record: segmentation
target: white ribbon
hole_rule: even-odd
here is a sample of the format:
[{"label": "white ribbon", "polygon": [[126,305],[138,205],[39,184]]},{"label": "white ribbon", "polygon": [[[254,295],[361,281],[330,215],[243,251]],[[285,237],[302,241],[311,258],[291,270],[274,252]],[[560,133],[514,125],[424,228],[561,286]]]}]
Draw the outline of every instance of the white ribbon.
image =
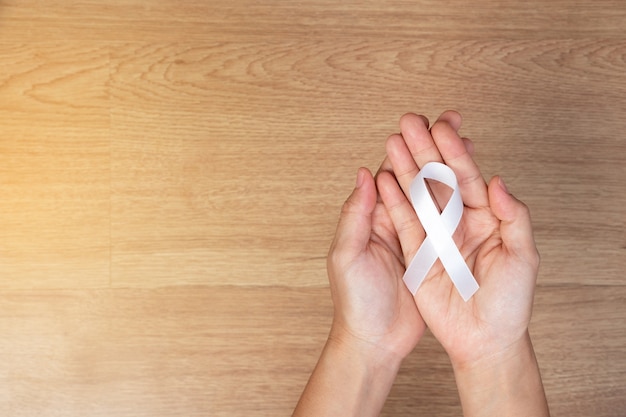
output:
[{"label": "white ribbon", "polygon": [[[438,257],[465,302],[476,292],[479,286],[453,240],[452,235],[456,229],[461,219],[464,207],[454,172],[446,165],[436,162],[431,162],[426,164],[412,182],[410,189],[411,202],[426,233],[426,237],[406,270],[403,279],[410,292],[414,295]],[[432,179],[445,184],[454,190],[444,210],[440,213],[427,187],[426,179]]]}]

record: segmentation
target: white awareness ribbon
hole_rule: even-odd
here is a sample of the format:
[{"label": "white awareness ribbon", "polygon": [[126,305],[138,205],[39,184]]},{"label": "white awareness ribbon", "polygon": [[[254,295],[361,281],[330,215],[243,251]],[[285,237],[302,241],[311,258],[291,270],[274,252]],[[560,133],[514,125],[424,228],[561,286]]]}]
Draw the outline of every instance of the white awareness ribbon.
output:
[{"label": "white awareness ribbon", "polygon": [[[411,183],[410,192],[412,204],[426,233],[426,237],[406,270],[403,279],[410,292],[414,295],[438,257],[461,296],[465,302],[478,290],[479,286],[453,240],[452,235],[456,229],[461,219],[464,207],[454,172],[446,165],[436,162],[430,162],[425,165]],[[441,214],[435,204],[426,184],[426,179],[433,179],[449,186],[454,192]]]}]

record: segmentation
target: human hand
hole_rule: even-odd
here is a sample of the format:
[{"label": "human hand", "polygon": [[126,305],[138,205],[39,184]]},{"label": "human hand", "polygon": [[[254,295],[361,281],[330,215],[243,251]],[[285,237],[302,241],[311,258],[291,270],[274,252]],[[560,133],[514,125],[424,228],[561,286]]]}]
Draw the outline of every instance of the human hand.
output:
[{"label": "human hand", "polygon": [[[404,266],[402,251],[392,222],[382,202],[378,201],[374,178],[367,168],[360,168],[357,175],[357,185],[343,206],[336,232],[327,260],[327,266],[334,308],[333,324],[325,347],[293,414],[294,417],[307,416],[378,416],[397,374],[401,362],[415,346],[426,328],[412,297],[402,281]],[[383,164],[383,169],[391,169],[387,159]]]},{"label": "human hand", "polygon": [[[455,172],[465,207],[463,216],[453,236],[456,243],[481,287],[470,300],[464,302],[438,260],[414,296],[422,317],[448,354],[455,368],[497,356],[527,339],[527,330],[530,319],[539,259],[533,237],[528,208],[508,193],[500,177],[493,177],[487,186],[471,154],[473,147],[472,143],[456,134],[461,122],[459,113],[445,112],[430,130],[426,117],[409,114],[401,118],[401,135],[392,135],[387,142],[387,153],[396,177],[389,172],[381,172],[377,178],[377,186],[401,242],[406,266],[410,262],[425,238],[425,233],[408,198],[410,185],[422,166],[431,161],[444,162]],[[445,205],[446,185],[434,184],[431,188],[441,208]]]},{"label": "human hand", "polygon": [[[401,361],[415,346],[424,332],[426,322],[449,354],[454,367],[465,416],[549,416],[538,369],[526,330],[530,315],[538,258],[532,237],[528,212],[524,205],[509,195],[496,177],[487,187],[471,157],[472,143],[459,137],[460,117],[456,112],[442,114],[429,133],[427,119],[410,114],[401,119],[402,135],[393,135],[387,142],[388,159],[383,162],[376,182],[368,170],[360,168],[357,177],[357,186],[344,205],[327,263],[331,292],[335,309],[333,323],[328,341],[292,416],[378,416],[391,387]],[[438,262],[413,298],[402,280],[405,268],[423,241],[425,234],[411,205],[404,194],[421,166],[430,161],[444,161],[456,172],[466,210],[454,238],[482,288],[467,303],[463,302]],[[431,187],[439,204],[443,205],[446,192],[440,183]],[[485,364],[485,359],[498,359],[499,365]],[[377,188],[382,200],[377,199]]]},{"label": "human hand", "polygon": [[[425,330],[425,326],[411,295],[407,290],[402,279],[404,268],[403,254],[392,222],[381,200],[377,199],[377,192],[374,179],[368,169],[360,168],[357,174],[357,186],[343,205],[335,237],[329,252],[327,266],[334,308],[334,316],[330,339],[349,345],[351,349],[365,350],[369,354],[384,357],[384,361],[393,360],[398,364],[412,351]],[[382,166],[388,165],[388,160]]]}]

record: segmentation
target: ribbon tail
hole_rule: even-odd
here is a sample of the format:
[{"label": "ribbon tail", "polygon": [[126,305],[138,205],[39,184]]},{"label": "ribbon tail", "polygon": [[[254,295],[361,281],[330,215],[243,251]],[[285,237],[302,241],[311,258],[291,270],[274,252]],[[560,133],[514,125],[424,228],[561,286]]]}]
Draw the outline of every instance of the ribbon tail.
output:
[{"label": "ribbon tail", "polygon": [[411,294],[415,295],[415,294],[430,270],[436,261],[438,257],[437,253],[429,238],[427,237],[422,244],[408,266],[403,277],[403,281],[411,293]]},{"label": "ribbon tail", "polygon": [[480,288],[471,271],[460,253],[455,246],[449,246],[448,250],[441,252],[439,258],[440,258],[445,269],[457,290],[466,303],[475,293]]}]

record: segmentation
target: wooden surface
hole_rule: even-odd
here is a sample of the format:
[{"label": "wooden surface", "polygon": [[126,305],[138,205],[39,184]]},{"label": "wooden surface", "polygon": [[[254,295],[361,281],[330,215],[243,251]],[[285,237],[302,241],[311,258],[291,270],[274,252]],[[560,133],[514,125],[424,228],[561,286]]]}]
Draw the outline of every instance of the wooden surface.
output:
[{"label": "wooden surface", "polygon": [[[324,262],[341,204],[350,191],[359,165],[375,170],[384,155],[384,141],[405,111],[417,111],[433,117],[449,107],[461,110],[466,121],[461,133],[473,139],[485,178],[501,173],[512,191],[531,206],[542,263],[531,329],[553,416],[623,416],[626,412],[626,191],[626,3],[619,1],[345,1],[107,1],[59,2],[0,0],[0,358],[0,414],[8,416],[289,416],[322,347],[332,316]],[[429,333],[405,363],[383,412],[383,416],[459,416],[461,411],[447,356]]]}]

